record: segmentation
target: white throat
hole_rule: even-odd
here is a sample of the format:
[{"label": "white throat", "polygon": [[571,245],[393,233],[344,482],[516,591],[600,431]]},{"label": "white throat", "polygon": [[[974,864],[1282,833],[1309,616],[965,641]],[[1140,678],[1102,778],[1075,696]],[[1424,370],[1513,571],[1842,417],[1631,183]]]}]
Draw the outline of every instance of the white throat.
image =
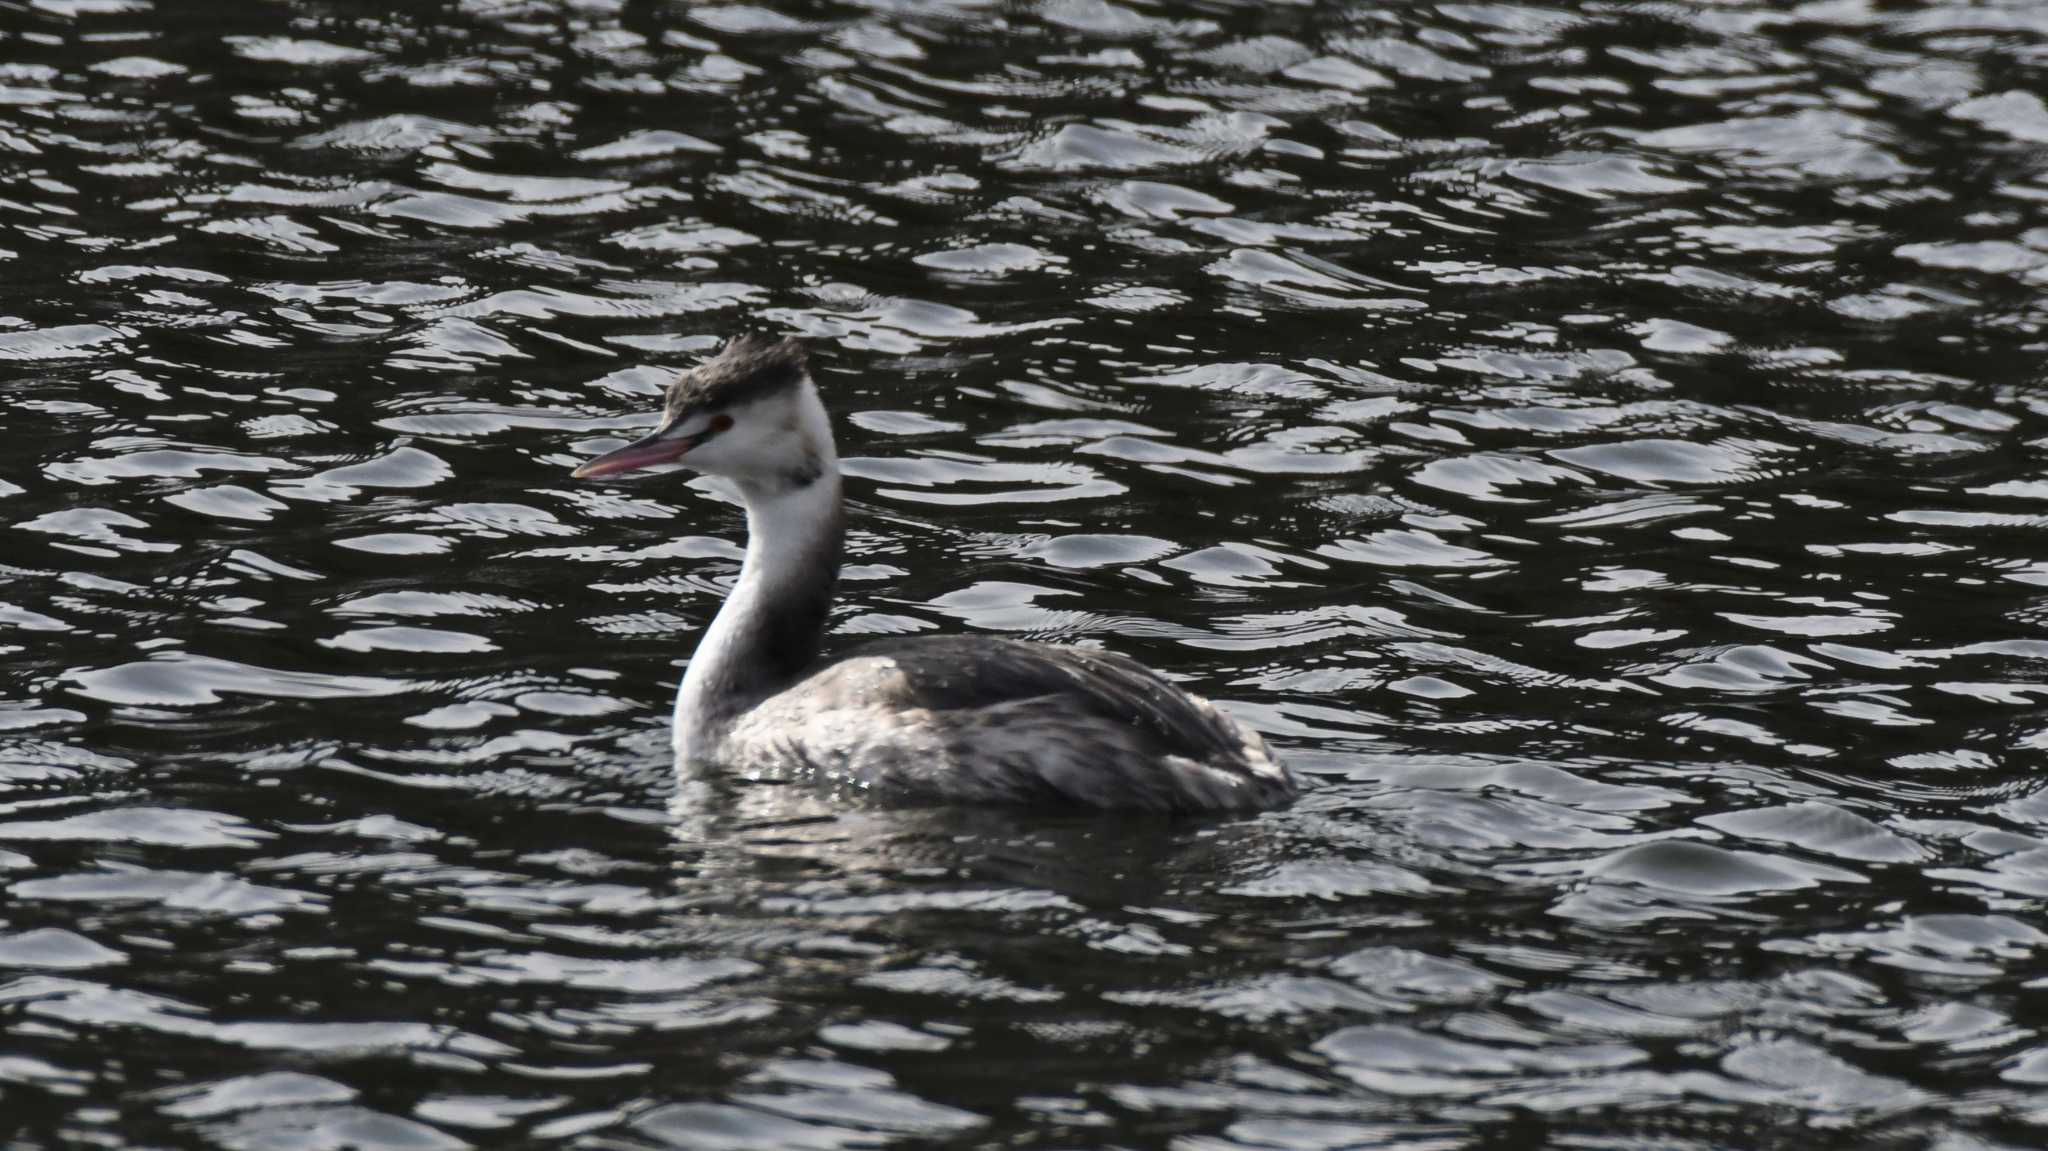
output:
[{"label": "white throat", "polygon": [[843,536],[840,472],[827,418],[813,391],[807,385],[798,399],[797,422],[808,453],[785,473],[738,478],[736,484],[746,510],[748,539],[739,577],[693,654],[678,693],[674,719],[674,747],[680,763],[711,756],[736,717],[790,683],[815,658],[839,568]]}]

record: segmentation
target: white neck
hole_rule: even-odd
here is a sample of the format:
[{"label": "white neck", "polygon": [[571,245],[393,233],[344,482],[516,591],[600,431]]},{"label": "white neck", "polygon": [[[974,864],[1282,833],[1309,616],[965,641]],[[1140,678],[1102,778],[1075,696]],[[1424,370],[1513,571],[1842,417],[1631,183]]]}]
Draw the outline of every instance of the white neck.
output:
[{"label": "white neck", "polygon": [[734,718],[796,680],[817,656],[844,546],[840,470],[821,405],[814,416],[824,435],[807,435],[815,474],[799,485],[788,475],[738,481],[746,510],[748,541],[739,577],[694,653],[678,692],[673,740],[679,761],[712,754]]}]

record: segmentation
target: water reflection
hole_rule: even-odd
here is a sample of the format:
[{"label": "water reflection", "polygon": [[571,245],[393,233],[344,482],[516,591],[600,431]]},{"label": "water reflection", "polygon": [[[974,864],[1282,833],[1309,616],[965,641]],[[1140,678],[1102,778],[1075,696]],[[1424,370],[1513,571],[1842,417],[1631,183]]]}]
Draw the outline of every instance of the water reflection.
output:
[{"label": "water reflection", "polygon": [[[2025,1016],[2048,884],[2048,800],[2025,769],[2043,746],[2040,336],[2048,268],[2041,15],[2030,5],[1150,6],[1111,2],[641,6],[520,0],[400,12],[34,0],[0,20],[0,273],[5,590],[0,590],[0,1107],[28,1141],[270,1147],[1168,1144],[1187,1149],[1517,1144],[2020,1147],[2037,1144],[2048,1061]],[[837,413],[855,507],[838,636],[969,630],[1112,646],[1172,672],[1258,726],[1318,785],[1292,812],[1224,824],[877,810],[823,794],[670,779],[664,725],[678,667],[737,567],[738,509],[684,480],[597,491],[565,482],[586,442],[633,429],[673,369],[747,326],[806,336]]]}]

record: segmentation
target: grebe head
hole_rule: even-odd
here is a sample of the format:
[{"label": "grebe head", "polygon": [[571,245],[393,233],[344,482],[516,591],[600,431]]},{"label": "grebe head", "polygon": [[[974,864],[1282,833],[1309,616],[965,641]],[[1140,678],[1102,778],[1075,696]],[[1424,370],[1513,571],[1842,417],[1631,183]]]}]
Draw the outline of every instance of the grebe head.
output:
[{"label": "grebe head", "polygon": [[572,474],[579,478],[598,477],[671,463],[735,480],[745,488],[777,491],[806,486],[836,462],[828,421],[808,373],[807,355],[798,341],[746,334],[732,339],[718,355],[680,376],[669,388],[660,425],[644,438],[585,462]]}]

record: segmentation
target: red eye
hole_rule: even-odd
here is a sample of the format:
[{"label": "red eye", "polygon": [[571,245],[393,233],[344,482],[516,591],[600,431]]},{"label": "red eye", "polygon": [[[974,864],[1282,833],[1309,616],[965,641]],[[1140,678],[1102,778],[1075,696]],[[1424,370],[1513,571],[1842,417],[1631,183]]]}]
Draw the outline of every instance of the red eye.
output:
[{"label": "red eye", "polygon": [[711,417],[708,427],[711,431],[721,433],[729,429],[734,425],[731,417],[721,412]]}]

